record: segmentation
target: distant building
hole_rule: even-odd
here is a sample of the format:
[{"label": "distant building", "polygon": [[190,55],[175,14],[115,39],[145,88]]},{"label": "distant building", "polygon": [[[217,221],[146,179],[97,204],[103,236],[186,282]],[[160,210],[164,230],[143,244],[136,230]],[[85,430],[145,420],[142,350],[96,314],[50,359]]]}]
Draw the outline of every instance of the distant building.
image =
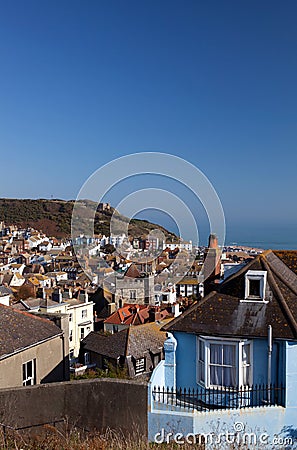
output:
[{"label": "distant building", "polygon": [[80,346],[80,341],[92,331],[94,330],[93,307],[94,303],[88,300],[88,295],[85,290],[80,290],[76,297],[63,297],[63,293],[62,289],[57,287],[58,288],[52,289],[44,290],[44,299],[30,299],[22,301],[14,306],[24,311],[57,314],[67,314],[69,322],[69,332],[68,341],[70,360],[73,361],[78,358]]},{"label": "distant building", "polygon": [[115,277],[115,303],[117,308],[121,308],[125,303],[133,303],[138,304],[153,305],[155,304],[154,297],[154,277],[151,275],[141,274],[136,265],[132,264],[127,270],[123,276],[119,275]]},{"label": "distant building", "polygon": [[[125,367],[129,376],[132,377],[149,374],[158,364],[163,358],[163,346],[166,336],[164,332],[160,331],[161,324],[156,322],[137,326],[129,327],[117,333],[108,335],[97,332],[92,332],[82,341],[80,359],[81,363],[88,365],[95,366],[101,369],[106,369],[110,363],[115,367]],[[168,320],[163,322],[164,325]]]}]

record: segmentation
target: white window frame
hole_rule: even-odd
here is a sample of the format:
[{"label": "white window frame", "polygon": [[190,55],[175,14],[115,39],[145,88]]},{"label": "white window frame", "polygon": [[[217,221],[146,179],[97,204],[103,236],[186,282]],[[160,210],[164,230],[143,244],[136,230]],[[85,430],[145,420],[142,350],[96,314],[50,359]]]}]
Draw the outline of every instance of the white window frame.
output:
[{"label": "white window frame", "polygon": [[137,291],[133,289],[134,290],[130,290],[130,300],[136,300],[137,298]]},{"label": "white window frame", "polygon": [[88,314],[88,313],[87,309],[83,309],[82,312],[81,316],[83,320],[84,319],[87,318]]},{"label": "white window frame", "polygon": [[[37,384],[36,383],[36,359],[31,359],[33,360],[29,360],[22,364],[22,375],[23,383],[22,381],[23,386],[28,386]],[[28,364],[31,363],[32,365],[32,376],[28,375]],[[24,374],[24,369],[25,371],[25,377]]]},{"label": "white window frame", "polygon": [[[267,271],[249,270],[245,275],[245,298],[243,301],[249,302],[253,302],[257,301],[266,302],[265,299],[266,284],[267,278]],[[253,281],[252,280],[261,282],[260,283],[260,294],[261,295],[257,296],[250,295],[250,281]]]},{"label": "white window frame", "polygon": [[139,375],[145,372],[145,358],[143,357],[144,358],[139,358],[135,360],[135,375]]},{"label": "white window frame", "polygon": [[84,364],[86,365],[90,365],[90,354],[89,352],[85,352],[84,355]]},{"label": "white window frame", "polygon": [[[244,370],[249,367],[249,378],[246,386],[251,386],[253,378],[253,341],[246,339],[241,339],[224,338],[224,339],[205,336],[199,336],[196,340],[196,383],[207,388],[224,388],[224,386],[210,384],[210,369],[211,365],[210,360],[210,344],[227,345],[231,345],[235,346],[236,380],[236,386],[244,386],[243,380],[244,376]],[[243,360],[243,346],[249,345],[250,351],[250,359],[247,365]],[[201,342],[204,346],[204,381],[202,377],[201,368],[203,362],[200,358],[199,343]]]},{"label": "white window frame", "polygon": [[86,335],[85,334],[85,328],[84,327],[80,327],[80,340],[83,340],[84,339]]}]

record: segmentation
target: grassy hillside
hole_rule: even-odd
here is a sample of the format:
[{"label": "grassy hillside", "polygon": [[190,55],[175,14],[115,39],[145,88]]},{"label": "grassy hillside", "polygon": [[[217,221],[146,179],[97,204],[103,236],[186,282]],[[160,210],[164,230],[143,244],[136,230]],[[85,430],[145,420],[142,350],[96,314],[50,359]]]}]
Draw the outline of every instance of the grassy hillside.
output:
[{"label": "grassy hillside", "polygon": [[[29,199],[0,199],[0,221],[4,221],[8,225],[14,224],[22,226],[29,226],[41,230],[49,236],[63,237],[70,236],[71,230],[71,218],[74,201],[39,199],[35,200]],[[139,237],[147,235],[149,231],[157,228],[163,231],[167,239],[171,240],[176,238],[175,234],[158,225],[149,222],[144,220],[132,219],[129,226],[129,235],[135,237]],[[110,211],[96,212],[95,221],[95,233],[109,235],[110,220],[114,210],[112,207]],[[88,201],[81,202],[95,209],[96,203]]]}]

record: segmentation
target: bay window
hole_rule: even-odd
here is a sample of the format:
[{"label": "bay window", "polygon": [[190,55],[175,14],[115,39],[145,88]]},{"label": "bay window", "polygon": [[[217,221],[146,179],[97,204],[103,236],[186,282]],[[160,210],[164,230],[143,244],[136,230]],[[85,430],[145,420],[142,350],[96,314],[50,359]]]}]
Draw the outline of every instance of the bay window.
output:
[{"label": "bay window", "polygon": [[197,338],[197,383],[201,384],[208,388],[215,387],[230,387],[250,385],[252,383],[251,362],[251,342],[245,340],[213,339],[215,338]]}]

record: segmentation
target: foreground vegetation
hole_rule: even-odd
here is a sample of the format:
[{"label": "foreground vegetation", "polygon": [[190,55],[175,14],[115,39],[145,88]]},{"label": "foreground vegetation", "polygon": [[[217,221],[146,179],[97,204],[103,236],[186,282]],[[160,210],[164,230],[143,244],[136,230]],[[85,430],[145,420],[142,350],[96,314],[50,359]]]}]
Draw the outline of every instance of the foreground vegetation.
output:
[{"label": "foreground vegetation", "polygon": [[88,369],[84,374],[80,375],[77,375],[71,374],[70,378],[73,380],[87,379],[104,378],[130,379],[127,368],[125,367],[123,368],[118,366],[114,367],[111,363],[107,362],[106,363],[106,369],[98,369],[100,368]]},{"label": "foreground vegetation", "polygon": [[[108,429],[104,434],[97,432],[87,433],[74,427],[65,426],[63,432],[52,426],[48,425],[38,430],[38,434],[31,431],[30,433],[10,430],[6,430],[5,434],[0,429],[0,448],[4,450],[84,450],[141,450],[162,449],[173,450],[182,448],[176,444],[160,444],[148,443],[146,439],[141,436],[136,432],[127,437],[120,433]],[[193,449],[193,445],[184,445],[181,447],[185,450]],[[194,449],[202,450],[202,447],[196,445]]]}]

